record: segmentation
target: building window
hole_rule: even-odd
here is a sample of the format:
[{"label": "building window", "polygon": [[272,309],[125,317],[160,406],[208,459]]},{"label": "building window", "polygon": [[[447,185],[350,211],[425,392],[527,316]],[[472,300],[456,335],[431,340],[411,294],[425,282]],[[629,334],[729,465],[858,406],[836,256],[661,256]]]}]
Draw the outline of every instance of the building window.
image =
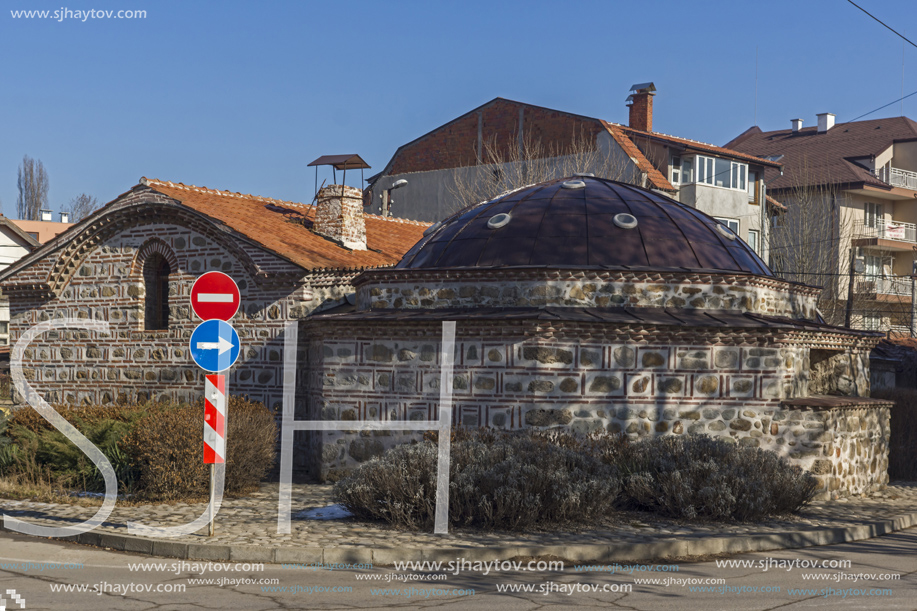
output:
[{"label": "building window", "polygon": [[748,171],[748,186],[747,190],[749,202],[758,203],[757,188],[757,176],[756,172]]},{"label": "building window", "polygon": [[864,314],[863,319],[863,328],[866,330],[880,330],[882,326],[882,319],[881,315],[877,314]]},{"label": "building window", "polygon": [[727,188],[745,191],[747,187],[747,164],[733,162],[725,159],[697,156],[697,182]]},{"label": "building window", "polygon": [[149,330],[164,330],[169,328],[169,277],[171,273],[171,268],[167,260],[160,253],[153,253],[144,261],[143,274],[145,289],[145,306],[144,329]]},{"label": "building window", "polygon": [[758,253],[758,240],[759,232],[756,230],[749,230],[748,235],[748,244],[752,250]]},{"label": "building window", "polygon": [[734,233],[738,235],[739,231],[739,221],[734,219],[715,217],[715,221],[716,220],[730,229]]},{"label": "building window", "polygon": [[684,158],[676,156],[672,160],[672,179],[671,181],[673,185],[688,184],[693,182],[693,158]]},{"label": "building window", "polygon": [[866,202],[864,206],[865,218],[865,227],[876,228],[882,226],[884,214],[883,208],[883,204],[879,204],[870,202]]}]

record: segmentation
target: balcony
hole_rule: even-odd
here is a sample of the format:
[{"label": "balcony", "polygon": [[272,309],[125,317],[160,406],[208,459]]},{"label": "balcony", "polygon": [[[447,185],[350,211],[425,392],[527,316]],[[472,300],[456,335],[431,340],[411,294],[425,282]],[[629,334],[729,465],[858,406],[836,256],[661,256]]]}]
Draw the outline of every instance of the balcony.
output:
[{"label": "balcony", "polygon": [[906,223],[891,221],[877,221],[871,224],[874,226],[867,225],[866,221],[860,220],[854,222],[853,237],[854,245],[867,248],[874,247],[886,250],[893,250],[910,251],[917,242],[917,225],[910,223]]},{"label": "balcony", "polygon": [[917,190],[917,172],[914,172],[888,166],[884,166],[871,173],[881,180],[892,186],[904,188],[911,190]]},{"label": "balcony", "polygon": [[877,276],[867,275],[865,276],[860,276],[855,279],[854,289],[857,294],[872,296],[878,300],[891,301],[910,301],[911,295],[911,278],[908,276]]}]

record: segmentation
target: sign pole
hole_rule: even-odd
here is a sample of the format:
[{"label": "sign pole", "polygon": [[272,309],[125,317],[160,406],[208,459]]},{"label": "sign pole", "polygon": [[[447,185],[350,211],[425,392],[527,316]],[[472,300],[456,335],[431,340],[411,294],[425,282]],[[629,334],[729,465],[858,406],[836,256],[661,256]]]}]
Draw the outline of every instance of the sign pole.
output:
[{"label": "sign pole", "polygon": [[210,489],[209,520],[208,535],[212,537],[214,534],[214,518],[215,482],[215,463],[210,463]]},{"label": "sign pole", "polygon": [[241,297],[238,286],[232,278],[221,272],[208,272],[197,279],[192,287],[190,299],[193,311],[204,321],[193,332],[189,341],[189,352],[195,363],[203,369],[213,373],[205,376],[205,406],[203,456],[205,464],[210,464],[210,491],[208,535],[214,537],[215,521],[216,463],[221,464],[221,478],[225,478],[227,398],[226,375],[219,375],[231,368],[240,354],[241,346],[238,334],[228,321],[234,316],[240,307]]}]

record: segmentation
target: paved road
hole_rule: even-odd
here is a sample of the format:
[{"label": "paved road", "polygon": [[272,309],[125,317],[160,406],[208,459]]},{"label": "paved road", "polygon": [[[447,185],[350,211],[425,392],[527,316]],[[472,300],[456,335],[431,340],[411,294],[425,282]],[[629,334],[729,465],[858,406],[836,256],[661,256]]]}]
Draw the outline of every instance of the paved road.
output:
[{"label": "paved road", "polygon": [[[448,566],[438,574],[446,574],[446,580],[433,579],[429,573],[381,567],[354,570],[274,565],[218,567],[201,562],[139,556],[0,532],[0,595],[6,599],[6,609],[147,609],[166,610],[217,609],[345,609],[412,608],[480,609],[483,603],[490,610],[590,607],[648,610],[721,610],[882,609],[917,609],[917,528],[880,538],[844,545],[732,556],[733,566],[722,566],[726,559],[677,564],[677,571],[649,571],[646,564],[632,572],[604,570],[579,571],[569,562],[562,570],[505,570],[501,567],[467,567],[459,572]],[[845,568],[804,568],[804,562],[850,562]],[[500,592],[500,588],[529,588],[531,592]],[[156,570],[137,570],[136,564],[146,565],[161,564]],[[634,580],[659,579],[655,586]],[[8,590],[21,597],[18,604]],[[524,569],[530,559],[521,561]]]}]

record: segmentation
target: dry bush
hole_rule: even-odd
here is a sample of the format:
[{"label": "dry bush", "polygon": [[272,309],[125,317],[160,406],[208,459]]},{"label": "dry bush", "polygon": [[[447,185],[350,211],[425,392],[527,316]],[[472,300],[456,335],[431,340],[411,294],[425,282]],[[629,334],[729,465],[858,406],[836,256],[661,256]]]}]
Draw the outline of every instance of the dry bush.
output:
[{"label": "dry bush", "polygon": [[657,437],[630,444],[616,460],[623,473],[623,498],[627,507],[660,513],[672,517],[690,519],[700,517],[721,520],[750,521],[781,513],[795,512],[812,500],[818,484],[814,476],[773,453],[759,448],[740,447],[728,441],[703,435]]},{"label": "dry bush", "polygon": [[[572,520],[591,521],[610,511],[616,499],[619,486],[614,470],[589,454],[555,444],[543,435],[530,433],[508,434],[486,429],[472,431],[458,429],[453,435],[450,470],[450,496],[449,519],[451,524],[519,530],[539,525],[554,525]],[[437,448],[433,441],[426,440],[421,443],[398,446],[360,466],[349,476],[335,485],[335,497],[358,517],[383,520],[406,528],[430,528],[434,522]]]},{"label": "dry bush", "polygon": [[[145,498],[167,500],[181,498],[207,496],[209,488],[209,465],[203,464],[203,441],[204,401],[202,399],[193,405],[160,403],[149,405],[147,412],[125,440],[139,474],[139,490]],[[273,415],[260,403],[250,401],[245,398],[229,396],[227,410],[227,457],[225,491],[229,494],[241,494],[252,491],[274,463],[277,430]]]},{"label": "dry bush", "polygon": [[[705,435],[669,436],[630,442],[624,436],[599,433],[584,437],[562,430],[509,433],[486,429],[472,430],[459,428],[452,431],[449,520],[451,524],[519,530],[540,526],[552,526],[572,521],[589,523],[617,508],[653,511],[670,517],[749,521],[780,513],[796,512],[813,498],[818,480],[774,453],[756,448],[746,448]],[[360,466],[334,488],[336,499],[359,518],[384,520],[404,528],[431,528],[435,513],[436,434],[430,433],[423,442],[396,447]]]},{"label": "dry bush", "polygon": [[893,388],[873,391],[871,396],[896,402],[891,411],[888,472],[889,480],[917,481],[917,389],[909,388]]}]

